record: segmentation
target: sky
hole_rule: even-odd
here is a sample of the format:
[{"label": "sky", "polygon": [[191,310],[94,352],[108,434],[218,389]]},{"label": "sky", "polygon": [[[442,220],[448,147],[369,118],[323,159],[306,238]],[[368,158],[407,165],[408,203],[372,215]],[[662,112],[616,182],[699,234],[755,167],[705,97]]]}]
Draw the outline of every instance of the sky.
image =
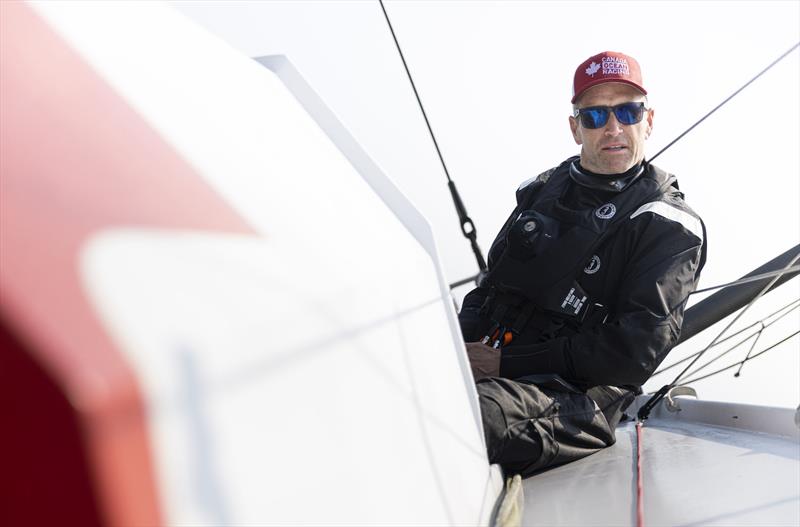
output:
[{"label": "sky", "polygon": [[[623,51],[639,60],[656,119],[646,155],[654,154],[800,40],[800,2],[719,2],[436,1],[386,0],[385,4],[448,168],[476,226],[484,254],[514,205],[514,192],[519,183],[579,152],[568,129],[572,76],[578,63],[603,50]],[[478,271],[468,243],[462,238],[440,164],[377,0],[350,1],[172,2],[173,6],[250,57],[285,54],[376,162],[429,219],[439,244],[445,273],[451,283]],[[796,50],[657,159],[656,164],[677,176],[688,203],[701,215],[708,229],[709,252],[700,287],[730,282],[800,242],[800,51]],[[702,399],[797,407],[800,398],[800,340],[796,337],[746,365],[738,379],[731,372],[694,384]],[[800,297],[800,280],[796,279],[759,301],[733,329],[744,327]],[[766,329],[754,348],[754,353],[800,329],[798,310]],[[701,349],[716,337],[713,328],[672,351],[665,365]],[[740,361],[748,351],[747,344],[703,371]],[[645,385],[652,390],[673,379],[664,375]],[[454,291],[459,302],[469,287]]]}]

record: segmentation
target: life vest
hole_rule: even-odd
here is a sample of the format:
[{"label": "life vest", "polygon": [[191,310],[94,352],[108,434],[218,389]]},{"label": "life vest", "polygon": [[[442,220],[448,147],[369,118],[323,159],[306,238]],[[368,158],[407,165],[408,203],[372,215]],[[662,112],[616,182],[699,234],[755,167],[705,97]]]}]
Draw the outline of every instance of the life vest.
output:
[{"label": "life vest", "polygon": [[641,205],[655,200],[668,191],[675,181],[675,177],[653,166],[645,166],[644,172],[627,188],[617,194],[608,202],[596,208],[580,210],[569,209],[562,202],[570,183],[569,166],[578,158],[570,158],[555,169],[545,181],[537,180],[517,192],[521,211],[506,231],[505,245],[480,284],[493,288],[484,309],[490,310],[494,325],[485,341],[495,339],[492,333],[501,336],[495,347],[500,347],[512,338],[502,339],[507,330],[517,335],[524,330],[535,312],[545,312],[548,320],[570,321],[573,326],[582,324],[592,312],[602,306],[589,297],[577,280],[601,244],[611,236]]}]

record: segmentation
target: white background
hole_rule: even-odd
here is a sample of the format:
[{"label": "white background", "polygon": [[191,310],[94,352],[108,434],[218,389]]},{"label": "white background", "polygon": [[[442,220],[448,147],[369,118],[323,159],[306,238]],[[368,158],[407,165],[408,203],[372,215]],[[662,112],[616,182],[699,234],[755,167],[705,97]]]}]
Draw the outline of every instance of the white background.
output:
[{"label": "white background", "polygon": [[[485,253],[513,205],[516,185],[578,152],[567,127],[572,76],[578,63],[601,50],[623,51],[639,59],[656,118],[647,153],[649,157],[800,40],[800,2],[457,2],[386,1],[386,6],[451,174],[478,229],[479,242]],[[442,171],[377,0],[341,2],[173,2],[174,6],[249,56],[285,54],[378,163],[430,220],[442,251],[446,276],[451,282],[477,272],[471,251],[460,233]],[[796,50],[659,158],[656,164],[677,175],[690,205],[704,218],[709,234],[709,256],[700,287],[724,283],[740,276],[800,242],[800,110],[799,106],[800,51]],[[695,385],[701,398],[796,407],[800,401],[800,347],[797,338],[745,365],[741,378],[734,379],[731,371]],[[800,296],[798,279],[767,296],[745,319],[749,323]],[[763,335],[754,352],[798,330],[800,319],[796,311]],[[715,336],[707,333],[674,350],[667,363],[701,348]],[[710,368],[726,365],[745,356],[744,346]],[[645,387],[651,390],[672,379],[658,377]],[[329,198],[346,205],[346,195]],[[457,290],[459,300],[469,288]]]}]

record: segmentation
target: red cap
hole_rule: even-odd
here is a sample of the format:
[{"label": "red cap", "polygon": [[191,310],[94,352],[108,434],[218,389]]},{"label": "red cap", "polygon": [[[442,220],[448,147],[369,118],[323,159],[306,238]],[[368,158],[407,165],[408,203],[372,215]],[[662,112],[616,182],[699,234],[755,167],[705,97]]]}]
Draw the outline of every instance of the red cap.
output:
[{"label": "red cap", "polygon": [[643,87],[640,66],[634,58],[618,52],[606,51],[590,57],[577,68],[574,76],[572,104],[589,88],[607,82],[619,82],[631,85],[646,95],[647,91]]}]

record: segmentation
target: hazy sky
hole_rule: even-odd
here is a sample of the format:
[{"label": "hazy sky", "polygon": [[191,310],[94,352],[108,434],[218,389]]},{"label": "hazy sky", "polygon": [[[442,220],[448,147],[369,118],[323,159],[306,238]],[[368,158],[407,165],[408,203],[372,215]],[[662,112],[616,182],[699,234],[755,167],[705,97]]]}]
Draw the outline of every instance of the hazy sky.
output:
[{"label": "hazy sky", "polygon": [[[403,1],[385,2],[450,171],[475,222],[484,252],[513,206],[517,184],[578,152],[567,126],[572,75],[579,62],[602,50],[619,50],[638,58],[656,115],[647,155],[654,153],[800,40],[800,2],[570,2]],[[442,251],[444,270],[451,282],[477,272],[474,259],[459,230],[442,171],[377,0],[341,2],[172,2],[175,6],[251,57],[285,53],[377,162],[431,221]],[[709,256],[700,287],[731,281],[800,242],[800,54],[797,50],[664,154],[655,163],[676,174],[689,204],[702,216],[708,229]],[[800,400],[800,345],[797,336],[789,343],[747,364],[738,380],[730,373],[696,384],[702,398],[796,407]],[[800,296],[798,279],[771,294],[745,318],[748,324]],[[797,310],[763,334],[754,352],[799,329],[800,317]],[[700,348],[714,337],[707,333],[674,350],[667,363]],[[724,366],[748,353],[746,347],[720,362]],[[670,380],[658,378],[646,387],[653,389]]]}]

